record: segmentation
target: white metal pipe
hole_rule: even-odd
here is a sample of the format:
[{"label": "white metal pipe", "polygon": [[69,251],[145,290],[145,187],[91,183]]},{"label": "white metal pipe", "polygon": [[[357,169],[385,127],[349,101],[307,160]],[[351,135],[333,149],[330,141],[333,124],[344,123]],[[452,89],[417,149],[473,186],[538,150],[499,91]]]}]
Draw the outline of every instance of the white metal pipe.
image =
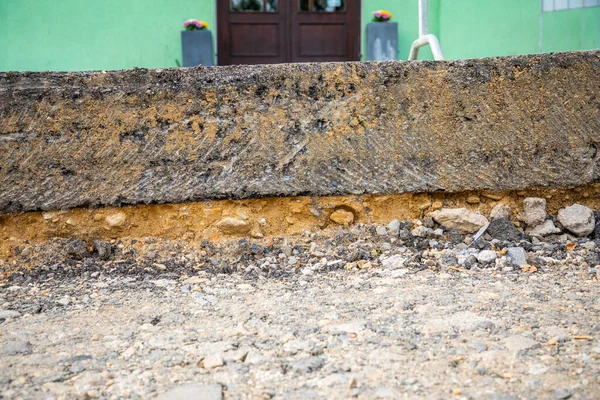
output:
[{"label": "white metal pipe", "polygon": [[416,60],[418,56],[419,48],[429,45],[435,60],[438,61],[442,61],[445,59],[438,38],[432,34],[428,34],[414,41],[411,47],[409,58],[409,60]]},{"label": "white metal pipe", "polygon": [[428,32],[428,0],[419,0],[419,9],[418,7],[419,15],[419,37],[427,36]]},{"label": "white metal pipe", "polygon": [[428,0],[419,0],[419,5],[418,9],[419,15],[419,38],[413,42],[410,52],[409,60],[417,60],[419,49],[424,46],[429,45],[435,60],[437,61],[444,60],[444,57],[439,40],[435,35],[428,33]]}]

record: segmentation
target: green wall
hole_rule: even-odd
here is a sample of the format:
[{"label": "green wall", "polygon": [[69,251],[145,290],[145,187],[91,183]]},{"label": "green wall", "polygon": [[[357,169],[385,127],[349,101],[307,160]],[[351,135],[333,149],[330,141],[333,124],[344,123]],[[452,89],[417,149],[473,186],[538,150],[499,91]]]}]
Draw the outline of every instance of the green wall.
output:
[{"label": "green wall", "polygon": [[[157,68],[174,67],[181,61],[180,32],[183,21],[190,18],[202,19],[209,22],[215,35],[215,0],[0,0],[0,71],[13,70],[100,70],[139,67]],[[446,59],[453,59],[600,48],[600,7],[541,13],[541,0],[430,0],[430,32],[439,36]],[[392,12],[399,27],[399,58],[407,59],[412,42],[418,37],[418,0],[362,0],[362,55],[366,54],[364,33],[375,9],[386,9]],[[419,59],[433,59],[428,47],[420,50]]]},{"label": "green wall", "polygon": [[471,58],[535,53],[539,52],[539,23],[541,8],[541,0],[506,0],[498,1],[476,0],[442,0],[440,13],[441,37],[441,43],[446,59]]},{"label": "green wall", "polygon": [[541,28],[542,32],[541,51],[545,52],[564,51],[568,51],[574,49],[589,49],[600,48],[600,7],[544,13],[542,19]]},{"label": "green wall", "polygon": [[541,0],[505,0],[501,1],[469,0],[441,0],[440,19],[440,35],[443,50],[447,59],[470,58],[561,51],[586,50],[600,48],[600,7],[548,12],[541,12]]},{"label": "green wall", "polygon": [[[418,38],[418,0],[363,0],[362,5],[362,48],[363,60],[366,53],[366,40],[365,33],[367,24],[372,21],[373,17],[372,13],[377,10],[384,9],[390,11],[393,15],[392,20],[398,23],[398,36],[399,58],[404,59],[408,58],[411,46],[414,40]],[[439,36],[439,28],[438,18],[439,4],[441,0],[430,0],[430,32]],[[434,59],[430,50],[427,46],[419,51],[419,59]]]},{"label": "green wall", "polygon": [[138,67],[159,68],[176,66],[176,59],[181,63],[181,53],[180,34],[183,22],[187,19],[193,18],[205,20],[214,28],[215,24],[214,3],[209,0],[0,0],[0,70],[102,70]]}]

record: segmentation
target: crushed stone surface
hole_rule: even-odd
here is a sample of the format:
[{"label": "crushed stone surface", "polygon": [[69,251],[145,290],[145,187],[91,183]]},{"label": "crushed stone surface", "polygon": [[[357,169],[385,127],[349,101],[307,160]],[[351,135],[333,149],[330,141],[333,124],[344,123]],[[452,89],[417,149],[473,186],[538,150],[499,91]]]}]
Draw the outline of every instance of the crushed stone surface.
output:
[{"label": "crushed stone surface", "polygon": [[[152,243],[153,248],[132,250],[135,244],[116,244],[108,260],[101,260],[76,243],[57,241],[24,252],[30,261],[39,253],[50,261],[26,272],[13,265],[3,267],[11,272],[0,289],[0,394],[7,399],[118,399],[122,398],[291,399],[337,398],[510,399],[596,399],[600,390],[600,300],[597,273],[598,256],[595,239],[558,236],[533,240],[524,235],[508,242],[485,236],[476,243],[452,233],[424,238],[413,237],[405,227],[360,226],[340,229],[328,236],[310,235],[268,244],[244,239],[224,247],[187,249],[180,243]],[[514,264],[506,253],[508,248],[522,248],[528,264]]]}]

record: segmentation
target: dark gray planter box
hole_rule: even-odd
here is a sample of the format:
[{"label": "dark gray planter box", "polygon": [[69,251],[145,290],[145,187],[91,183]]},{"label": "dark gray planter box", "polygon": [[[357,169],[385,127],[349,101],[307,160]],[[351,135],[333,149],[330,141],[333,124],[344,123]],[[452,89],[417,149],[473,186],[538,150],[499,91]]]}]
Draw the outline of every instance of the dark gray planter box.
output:
[{"label": "dark gray planter box", "polygon": [[193,31],[181,31],[183,61],[183,67],[194,67],[199,65],[206,66],[214,66],[214,58],[212,34],[210,30],[195,30]]},{"label": "dark gray planter box", "polygon": [[398,60],[398,22],[373,22],[368,24],[367,25],[367,60],[373,61]]}]

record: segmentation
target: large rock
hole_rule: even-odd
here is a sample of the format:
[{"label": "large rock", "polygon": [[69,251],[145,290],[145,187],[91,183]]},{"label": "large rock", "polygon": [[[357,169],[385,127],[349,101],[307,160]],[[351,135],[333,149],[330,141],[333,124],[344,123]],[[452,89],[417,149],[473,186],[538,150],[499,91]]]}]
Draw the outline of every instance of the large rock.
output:
[{"label": "large rock", "polygon": [[464,208],[459,208],[457,209],[443,209],[432,212],[431,217],[438,223],[448,229],[455,229],[462,233],[474,233],[487,224],[488,224],[488,220],[483,215],[472,212]]},{"label": "large rock", "polygon": [[[600,52],[581,52],[442,62],[316,63],[238,66],[208,68],[55,73],[0,73],[0,213],[114,205],[161,203],[274,196],[363,194],[479,190],[492,193],[535,187],[571,187],[598,182],[600,174],[594,155],[600,136],[598,82],[600,78]],[[112,224],[123,222],[117,217]]]},{"label": "large rock", "polygon": [[595,219],[593,211],[589,208],[579,204],[574,205],[561,209],[558,214],[558,220],[564,228],[578,236],[588,236],[594,231],[595,225]]},{"label": "large rock", "polygon": [[540,225],[545,221],[547,217],[546,208],[546,200],[542,198],[527,198],[523,200],[524,211],[522,219],[528,226],[534,227]]}]

